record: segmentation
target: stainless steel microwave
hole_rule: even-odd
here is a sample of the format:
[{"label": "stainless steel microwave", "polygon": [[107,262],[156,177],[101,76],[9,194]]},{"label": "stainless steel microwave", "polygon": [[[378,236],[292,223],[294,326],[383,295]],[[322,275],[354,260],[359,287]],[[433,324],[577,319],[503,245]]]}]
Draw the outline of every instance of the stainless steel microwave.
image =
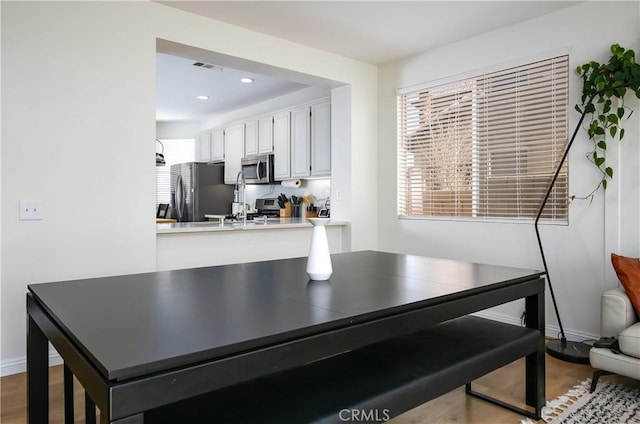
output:
[{"label": "stainless steel microwave", "polygon": [[244,177],[247,184],[265,184],[274,183],[274,159],[273,155],[260,155],[258,156],[254,156],[246,157],[241,159],[241,166]]}]

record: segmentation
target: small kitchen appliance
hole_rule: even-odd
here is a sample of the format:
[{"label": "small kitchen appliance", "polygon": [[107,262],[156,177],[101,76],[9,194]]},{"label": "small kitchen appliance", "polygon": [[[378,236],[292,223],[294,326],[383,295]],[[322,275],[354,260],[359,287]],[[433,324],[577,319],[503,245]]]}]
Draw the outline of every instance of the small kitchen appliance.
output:
[{"label": "small kitchen appliance", "polygon": [[274,183],[274,155],[260,155],[258,156],[254,156],[246,157],[241,159],[241,167],[245,180],[246,184],[267,184]]}]

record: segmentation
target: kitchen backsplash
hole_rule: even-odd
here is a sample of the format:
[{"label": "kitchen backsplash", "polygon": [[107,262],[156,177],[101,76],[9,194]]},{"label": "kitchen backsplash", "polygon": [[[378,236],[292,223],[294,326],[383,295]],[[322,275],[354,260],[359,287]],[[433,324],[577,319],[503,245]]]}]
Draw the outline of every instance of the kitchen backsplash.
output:
[{"label": "kitchen backsplash", "polygon": [[283,187],[280,183],[267,185],[247,185],[246,202],[253,212],[255,209],[255,200],[258,198],[277,198],[280,193],[284,193],[289,198],[293,195],[300,197],[312,194],[317,200],[316,206],[322,207],[329,196],[330,192],[330,178],[325,179],[302,180],[300,187],[296,188]]}]

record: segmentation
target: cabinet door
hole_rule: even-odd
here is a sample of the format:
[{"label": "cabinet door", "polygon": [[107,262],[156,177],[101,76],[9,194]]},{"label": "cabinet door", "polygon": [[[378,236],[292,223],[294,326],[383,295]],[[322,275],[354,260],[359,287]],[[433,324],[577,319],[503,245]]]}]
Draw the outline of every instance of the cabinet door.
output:
[{"label": "cabinet door", "polygon": [[211,133],[211,161],[224,161],[225,157],[224,132],[221,128],[220,130],[216,130]]},{"label": "cabinet door", "polygon": [[290,178],[290,116],[289,112],[284,112],[275,115],[273,122],[274,163],[274,176],[276,180],[280,180]]},{"label": "cabinet door", "polygon": [[224,133],[225,155],[225,183],[230,184],[235,184],[237,176],[241,169],[241,159],[244,155],[244,124],[240,124],[225,129]]},{"label": "cabinet door", "polygon": [[299,108],[291,112],[291,178],[309,177],[310,173],[310,107]]},{"label": "cabinet door", "polygon": [[195,153],[195,161],[200,162],[207,162],[211,161],[211,132],[207,131],[202,133],[198,135],[196,142]]},{"label": "cabinet door", "polygon": [[245,123],[245,156],[253,156],[258,154],[258,120],[250,121]]},{"label": "cabinet door", "polygon": [[331,115],[330,102],[327,102],[311,106],[311,176],[317,177],[320,176],[330,176],[331,172]]},{"label": "cabinet door", "polygon": [[273,143],[273,116],[262,117],[258,122],[258,154],[266,154],[273,153],[274,148]]}]

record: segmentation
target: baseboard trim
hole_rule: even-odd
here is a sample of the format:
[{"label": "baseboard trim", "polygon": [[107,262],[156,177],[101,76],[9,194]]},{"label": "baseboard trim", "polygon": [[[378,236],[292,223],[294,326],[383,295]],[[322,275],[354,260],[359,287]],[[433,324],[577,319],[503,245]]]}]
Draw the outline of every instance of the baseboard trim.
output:
[{"label": "baseboard trim", "polygon": [[[26,372],[26,357],[22,357],[0,361],[0,377]],[[489,311],[481,311],[472,315],[489,319],[514,325],[521,325],[520,319],[514,317]],[[599,335],[597,335],[569,330],[565,330],[565,334],[568,340],[572,341],[595,340],[599,339]],[[49,352],[49,366],[59,365],[63,363],[62,359],[57,352],[54,350]],[[545,326],[545,336],[556,339],[560,331],[558,326]]]},{"label": "baseboard trim", "polygon": [[[4,377],[10,375],[26,372],[26,357],[20,357],[7,360],[0,361],[0,377]],[[59,365],[63,363],[62,359],[56,351],[51,351],[53,352],[49,352],[49,367]]]},{"label": "baseboard trim", "polygon": [[[514,325],[522,325],[519,319],[514,317],[489,311],[480,311],[474,314],[474,315],[485,318]],[[571,330],[565,328],[565,335],[568,341],[574,341],[597,340],[601,337],[598,335]],[[558,326],[545,325],[545,336],[548,338],[557,339],[559,338],[560,330]]]}]

